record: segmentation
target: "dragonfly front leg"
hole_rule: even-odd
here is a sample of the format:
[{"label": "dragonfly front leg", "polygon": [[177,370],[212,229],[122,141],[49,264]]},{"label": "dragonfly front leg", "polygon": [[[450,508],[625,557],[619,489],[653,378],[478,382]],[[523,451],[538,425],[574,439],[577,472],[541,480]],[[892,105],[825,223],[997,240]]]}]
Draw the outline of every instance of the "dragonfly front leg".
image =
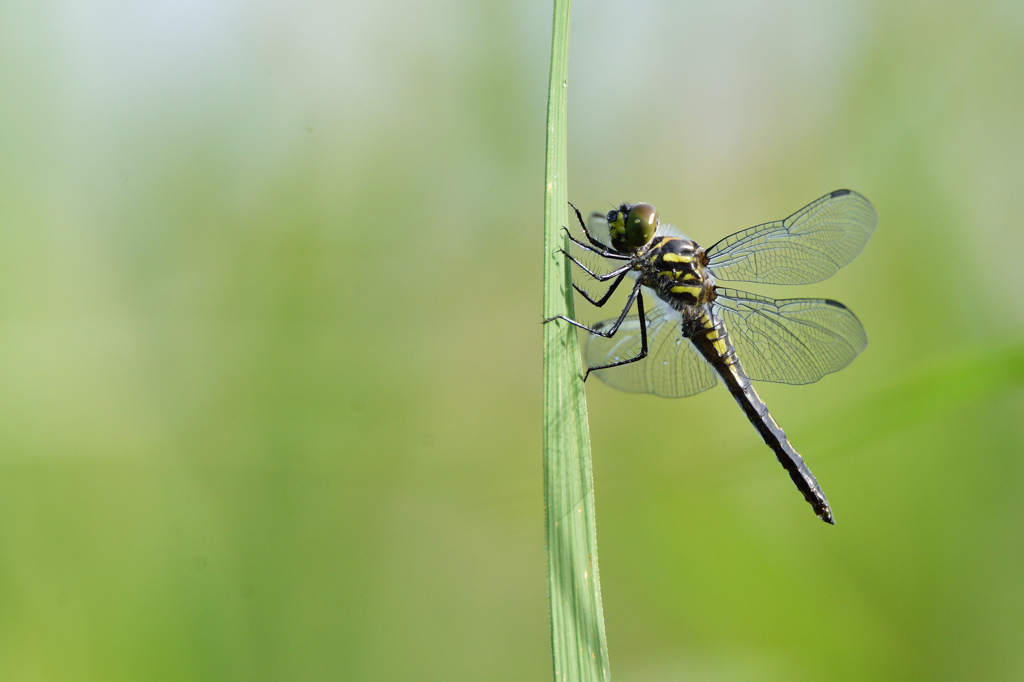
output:
[{"label": "dragonfly front leg", "polygon": [[585,250],[609,259],[628,261],[630,257],[611,250],[606,247],[603,250],[594,248],[575,238],[567,228],[563,227],[562,229],[566,232],[567,237],[575,244]]},{"label": "dragonfly front leg", "polygon": [[605,252],[612,252],[609,246],[604,244],[592,236],[582,218],[581,212],[570,202],[568,202],[573,209],[587,239],[591,244]]}]

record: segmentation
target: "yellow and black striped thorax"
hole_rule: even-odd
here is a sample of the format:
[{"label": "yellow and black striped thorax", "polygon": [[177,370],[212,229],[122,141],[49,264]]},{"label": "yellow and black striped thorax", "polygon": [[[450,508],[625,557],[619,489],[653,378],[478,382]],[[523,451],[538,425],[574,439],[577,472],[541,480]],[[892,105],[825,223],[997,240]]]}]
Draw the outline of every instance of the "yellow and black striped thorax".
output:
[{"label": "yellow and black striped thorax", "polygon": [[643,254],[643,284],[655,290],[659,297],[678,309],[710,302],[715,298],[714,281],[707,269],[708,259],[703,249],[690,239],[666,236],[654,238]]}]

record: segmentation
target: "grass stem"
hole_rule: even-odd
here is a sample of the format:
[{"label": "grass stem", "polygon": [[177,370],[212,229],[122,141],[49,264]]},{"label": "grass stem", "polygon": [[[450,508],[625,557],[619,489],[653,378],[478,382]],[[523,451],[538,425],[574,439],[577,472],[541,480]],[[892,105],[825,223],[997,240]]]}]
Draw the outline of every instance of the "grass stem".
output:
[{"label": "grass stem", "polygon": [[[543,442],[547,553],[554,676],[557,682],[610,681],[610,676],[599,578],[593,485],[587,409],[580,368],[580,351],[576,330],[568,324],[557,322],[544,325],[543,376]],[[544,232],[544,318],[560,314],[574,316],[570,264],[558,250],[569,247],[561,228],[568,225],[567,166],[567,103],[570,0],[555,0],[547,121]]]}]

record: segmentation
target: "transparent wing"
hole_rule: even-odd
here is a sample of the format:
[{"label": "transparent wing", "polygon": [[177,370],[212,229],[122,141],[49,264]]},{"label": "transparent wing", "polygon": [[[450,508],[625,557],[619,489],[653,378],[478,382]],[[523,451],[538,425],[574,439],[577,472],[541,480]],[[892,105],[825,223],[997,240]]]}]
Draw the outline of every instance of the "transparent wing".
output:
[{"label": "transparent wing", "polygon": [[796,299],[774,300],[739,291],[718,288],[714,309],[723,319],[740,361],[749,377],[754,380],[793,384],[804,384],[816,381],[824,375],[844,368],[866,347],[867,337],[862,325],[855,315],[840,303],[827,299]]},{"label": "transparent wing", "polygon": [[749,228],[725,238],[708,249],[709,267],[716,279],[774,284],[807,284],[824,280],[855,258],[863,248],[876,226],[877,218],[874,208],[866,198],[851,190],[837,190],[811,203],[786,219]]},{"label": "transparent wing", "polygon": [[606,215],[596,211],[589,213],[586,220],[587,228],[591,235],[600,241],[606,244],[610,244],[610,232]]},{"label": "transparent wing", "polygon": [[[665,397],[684,397],[698,393],[714,386],[718,380],[713,369],[698,353],[689,340],[682,336],[680,314],[656,303],[651,311],[646,311],[649,355],[645,358],[630,364],[593,372],[603,381],[611,386],[629,392],[648,393]],[[625,321],[611,339],[589,334],[586,342],[584,356],[588,367],[604,364],[636,356],[641,349],[640,324],[638,317],[630,317]],[[608,320],[600,325],[609,326],[615,320]]]}]

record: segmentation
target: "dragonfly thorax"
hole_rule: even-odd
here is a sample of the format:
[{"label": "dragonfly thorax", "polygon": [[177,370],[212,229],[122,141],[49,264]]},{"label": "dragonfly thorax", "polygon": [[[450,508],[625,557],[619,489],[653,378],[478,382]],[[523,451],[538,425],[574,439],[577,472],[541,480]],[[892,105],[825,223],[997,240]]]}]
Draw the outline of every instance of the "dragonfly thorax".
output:
[{"label": "dragonfly thorax", "polygon": [[714,279],[707,267],[708,259],[703,249],[690,239],[665,236],[654,238],[647,249],[635,256],[642,283],[655,291],[658,296],[678,311],[711,302],[715,297]]}]

